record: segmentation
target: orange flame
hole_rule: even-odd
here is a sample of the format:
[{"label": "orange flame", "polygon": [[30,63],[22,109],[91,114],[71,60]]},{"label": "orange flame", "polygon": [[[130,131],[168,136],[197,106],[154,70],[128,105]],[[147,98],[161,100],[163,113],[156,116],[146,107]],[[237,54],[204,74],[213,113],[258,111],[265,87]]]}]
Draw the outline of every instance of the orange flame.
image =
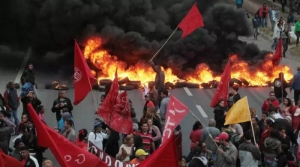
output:
[{"label": "orange flame", "polygon": [[[123,78],[127,77],[133,81],[140,81],[143,83],[147,83],[154,80],[156,74],[148,63],[140,61],[135,65],[128,68],[126,63],[121,61],[115,56],[109,55],[105,49],[101,49],[102,41],[100,37],[91,37],[87,42],[84,51],[84,57],[92,62],[93,65],[98,68],[101,72],[100,76],[97,76],[98,80],[107,78],[112,79],[114,78],[115,70],[118,66],[118,77]],[[244,79],[248,81],[250,86],[266,86],[268,82],[272,81],[277,78],[280,72],[284,72],[286,80],[291,80],[293,76],[289,67],[283,65],[279,65],[274,68],[273,67],[271,59],[273,55],[271,54],[266,56],[266,60],[264,60],[263,64],[259,66],[250,66],[247,62],[240,60],[237,55],[230,55],[231,69],[231,78],[241,79],[240,80]],[[196,68],[193,72],[187,75],[183,79],[188,82],[195,83],[207,83],[213,80],[218,81],[220,80],[220,75],[214,76],[213,72],[207,64],[201,63]],[[165,69],[162,68],[165,74],[165,82],[169,82],[174,83],[180,80],[177,76],[172,73],[172,69],[169,68]],[[91,72],[96,75],[95,71]]]}]

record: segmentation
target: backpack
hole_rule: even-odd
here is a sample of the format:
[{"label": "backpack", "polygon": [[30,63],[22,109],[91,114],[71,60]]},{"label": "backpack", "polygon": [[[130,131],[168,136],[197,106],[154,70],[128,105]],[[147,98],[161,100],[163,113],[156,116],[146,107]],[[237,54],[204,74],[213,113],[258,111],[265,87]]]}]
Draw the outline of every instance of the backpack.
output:
[{"label": "backpack", "polygon": [[241,139],[239,135],[238,134],[231,131],[226,131],[226,132],[228,135],[231,143],[236,146],[237,149],[240,144],[241,142]]}]

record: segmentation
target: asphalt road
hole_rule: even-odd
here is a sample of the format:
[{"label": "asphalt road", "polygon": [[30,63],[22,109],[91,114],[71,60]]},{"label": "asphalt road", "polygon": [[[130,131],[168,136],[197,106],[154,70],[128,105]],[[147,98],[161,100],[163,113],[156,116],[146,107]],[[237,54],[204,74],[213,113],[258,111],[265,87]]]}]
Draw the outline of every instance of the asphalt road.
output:
[{"label": "asphalt road", "polygon": [[[180,100],[183,103],[192,111],[193,111],[204,124],[207,125],[208,119],[213,118],[213,110],[209,105],[214,93],[215,89],[187,89],[180,88],[171,90],[170,93]],[[14,81],[16,77],[23,60],[24,54],[19,52],[13,53],[1,50],[0,55],[0,93],[4,92],[6,83],[11,80]],[[73,110],[76,131],[82,128],[86,128],[88,131],[92,130],[95,117],[94,113],[95,109],[92,93],[90,93],[83,102],[74,107],[74,112]],[[259,88],[242,88],[238,91],[242,97],[247,95],[250,107],[256,108],[259,118],[261,115],[260,110],[263,100],[268,97],[268,93],[272,89],[264,86]],[[56,127],[56,122],[55,115],[51,111],[53,101],[57,96],[57,91],[53,90],[47,90],[40,86],[38,90],[38,97],[43,103],[46,109],[45,117],[46,121],[49,126]],[[189,145],[190,143],[189,136],[192,126],[196,119],[189,113],[183,120],[181,124],[183,135],[183,154],[186,155],[189,153]],[[137,117],[140,118],[142,114],[142,110],[144,103],[142,95],[142,90],[134,90],[128,92],[130,98],[137,113]],[[55,74],[43,73],[38,73],[39,69],[36,69],[37,72],[36,77],[39,85],[55,80],[58,80],[66,83],[68,79],[64,79]],[[243,40],[256,43],[262,50],[270,50],[271,44],[262,39],[254,40],[251,38],[240,38]],[[290,66],[293,72],[296,72],[297,62],[288,58],[284,58],[281,63]],[[49,150],[45,154],[46,157],[54,161],[54,166],[59,166],[59,165]],[[94,94],[98,104],[100,100],[100,96],[104,93],[95,91]],[[67,96],[73,100],[73,90],[67,90]],[[205,112],[200,113],[199,108],[202,108]],[[19,108],[19,114],[22,110],[22,107]],[[289,91],[289,96],[292,95]]]}]

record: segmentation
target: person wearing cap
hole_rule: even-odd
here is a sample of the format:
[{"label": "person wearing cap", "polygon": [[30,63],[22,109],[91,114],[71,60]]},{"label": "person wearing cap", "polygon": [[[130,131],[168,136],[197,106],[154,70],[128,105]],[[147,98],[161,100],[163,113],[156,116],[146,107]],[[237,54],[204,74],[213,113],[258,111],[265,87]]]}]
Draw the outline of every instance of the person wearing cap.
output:
[{"label": "person wearing cap", "polygon": [[297,66],[297,71],[296,75],[295,73],[291,82],[291,91],[293,88],[294,92],[294,96],[295,104],[298,104],[300,93],[300,66],[298,68]]},{"label": "person wearing cap", "polygon": [[238,152],[237,148],[229,141],[229,136],[226,132],[222,132],[220,135],[215,138],[217,142],[219,142],[220,145],[217,151],[217,157],[216,161],[215,166],[220,167],[236,167],[236,163]]},{"label": "person wearing cap", "polygon": [[14,148],[15,148],[11,154],[10,155],[20,161],[21,159],[20,148],[24,146],[24,144],[22,140],[22,139],[19,138],[15,140],[14,144]]},{"label": "person wearing cap", "polygon": [[196,145],[192,151],[193,151],[193,157],[191,161],[189,163],[188,167],[207,167],[208,161],[206,157],[201,154],[202,150],[201,151],[201,147],[197,146]]},{"label": "person wearing cap", "polygon": [[24,166],[25,167],[39,167],[39,163],[38,163],[37,159],[29,154],[29,148],[26,146],[22,146],[20,149],[21,158],[21,162]]},{"label": "person wearing cap", "polygon": [[[108,139],[108,134],[104,133],[102,128],[102,124],[99,119],[95,119],[94,126],[94,127],[93,131],[89,133],[88,140],[89,141],[95,145],[95,146],[101,150],[103,150],[103,141],[104,139]],[[106,132],[109,133],[109,131]]]},{"label": "person wearing cap", "polygon": [[261,155],[257,143],[256,146],[252,144],[251,140],[253,139],[252,135],[250,131],[246,131],[248,132],[245,132],[244,137],[245,141],[241,144],[240,145],[238,149],[239,151],[239,157],[241,165],[241,166],[246,167],[246,166],[253,167],[257,167],[259,162],[261,158]]},{"label": "person wearing cap", "polygon": [[137,165],[143,161],[145,160],[148,155],[147,151],[146,153],[145,150],[141,149],[138,149],[135,153],[135,157],[137,157],[130,161],[130,164],[134,164]]}]

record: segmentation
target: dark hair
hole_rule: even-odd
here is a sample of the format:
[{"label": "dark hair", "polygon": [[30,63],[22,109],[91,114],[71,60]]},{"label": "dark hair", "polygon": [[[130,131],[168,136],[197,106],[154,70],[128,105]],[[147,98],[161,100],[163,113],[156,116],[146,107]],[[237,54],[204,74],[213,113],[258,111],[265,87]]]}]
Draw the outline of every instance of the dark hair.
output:
[{"label": "dark hair", "polygon": [[256,119],[255,120],[258,124],[259,121],[257,117],[253,117],[252,119]]},{"label": "dark hair", "polygon": [[134,145],[136,149],[136,150],[142,148],[143,148],[143,144],[142,137],[138,135],[134,136]]},{"label": "dark hair", "polygon": [[287,106],[288,107],[290,107],[292,104],[292,102],[290,98],[286,98],[284,99],[288,101]]},{"label": "dark hair", "polygon": [[275,92],[274,91],[270,91],[269,94],[272,94],[270,93],[275,94]]},{"label": "dark hair", "polygon": [[74,122],[71,120],[69,119],[64,121],[68,123],[67,124],[71,126],[72,127],[74,127]]},{"label": "dark hair", "polygon": [[269,113],[272,112],[277,112],[277,108],[272,106],[272,107],[269,108]]},{"label": "dark hair", "polygon": [[278,131],[286,130],[284,127],[280,127],[279,126]]},{"label": "dark hair", "polygon": [[44,106],[43,105],[39,105],[38,107],[37,105],[37,110],[38,112],[41,111]]},{"label": "dark hair", "polygon": [[220,106],[219,104],[223,101],[225,100],[222,99],[220,100],[219,100],[217,104],[216,103],[215,107]]},{"label": "dark hair", "polygon": [[22,117],[25,116],[29,119],[29,115],[27,114],[23,114]]},{"label": "dark hair", "polygon": [[200,122],[201,121],[196,121],[193,126],[193,131],[194,131],[200,128],[202,125]]},{"label": "dark hair", "polygon": [[265,123],[271,127],[273,127],[274,123],[272,120],[268,119],[265,121],[267,122]]},{"label": "dark hair", "polygon": [[148,125],[149,124],[145,121],[140,124],[141,128],[144,124]]},{"label": "dark hair", "polygon": [[251,131],[248,131],[244,133],[244,136],[245,140],[251,140],[253,137]]},{"label": "dark hair", "polygon": [[163,94],[168,96],[168,94],[169,94],[167,89],[164,89],[162,92]]},{"label": "dark hair", "polygon": [[286,152],[287,154],[289,149],[288,145],[284,144],[282,144],[281,147],[282,152],[286,154]]},{"label": "dark hair", "polygon": [[280,139],[280,135],[278,130],[274,129],[273,128],[270,134],[270,137],[276,139]]},{"label": "dark hair", "polygon": [[80,130],[79,131],[78,138],[80,142],[84,140],[87,136],[87,132],[88,133],[86,129],[82,129]]},{"label": "dark hair", "polygon": [[29,147],[25,146],[22,146],[20,149],[20,151],[29,151]]},{"label": "dark hair", "polygon": [[263,112],[262,115],[266,115],[268,118],[269,114],[268,112],[267,112]]},{"label": "dark hair", "polygon": [[239,89],[240,88],[236,85],[235,85],[231,88],[237,92]]},{"label": "dark hair", "polygon": [[131,110],[131,118],[135,118],[136,117],[136,113],[132,108]]}]

